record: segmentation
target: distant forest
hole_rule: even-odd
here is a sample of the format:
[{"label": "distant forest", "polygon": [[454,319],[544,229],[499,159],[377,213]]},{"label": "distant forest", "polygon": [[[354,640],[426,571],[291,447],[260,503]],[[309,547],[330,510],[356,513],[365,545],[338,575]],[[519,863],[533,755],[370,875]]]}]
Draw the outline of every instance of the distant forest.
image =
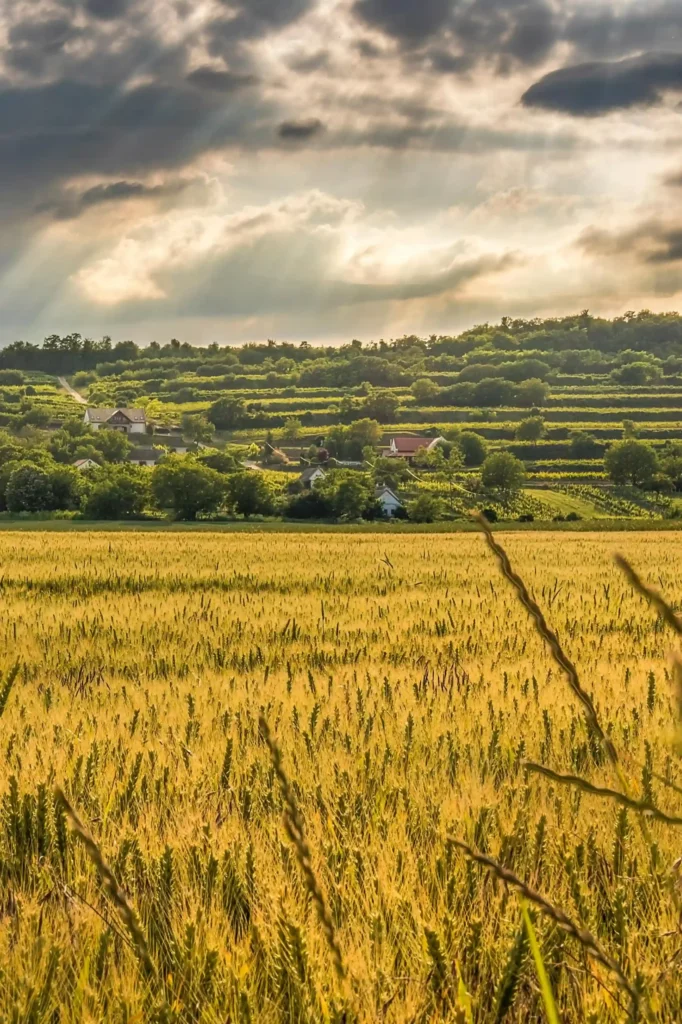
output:
[{"label": "distant forest", "polygon": [[113,343],[109,336],[97,341],[76,334],[48,336],[41,345],[17,341],[0,350],[0,368],[69,375],[84,371],[100,377],[130,375],[141,381],[195,371],[200,376],[224,377],[221,386],[229,387],[229,378],[242,372],[267,375],[267,387],[345,387],[368,383],[376,387],[407,387],[420,377],[442,371],[459,373],[457,384],[471,384],[496,377],[513,382],[531,379],[550,380],[557,375],[612,375],[615,382],[633,386],[650,384],[682,374],[682,316],[676,313],[629,312],[612,320],[598,318],[585,311],[574,316],[548,319],[502,319],[499,324],[481,324],[455,336],[407,337],[364,345],[356,340],[341,346],[283,343],[194,346],[174,339],[164,346],[155,342],[143,348],[131,341]]}]

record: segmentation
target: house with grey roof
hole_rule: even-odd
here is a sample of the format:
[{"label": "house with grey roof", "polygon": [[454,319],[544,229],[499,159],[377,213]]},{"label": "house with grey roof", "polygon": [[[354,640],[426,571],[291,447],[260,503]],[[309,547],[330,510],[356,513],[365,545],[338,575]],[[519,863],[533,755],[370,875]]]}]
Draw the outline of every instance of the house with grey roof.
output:
[{"label": "house with grey roof", "polygon": [[84,417],[84,421],[91,429],[96,430],[103,428],[113,429],[130,434],[145,433],[147,426],[146,414],[144,409],[125,408],[87,408]]}]

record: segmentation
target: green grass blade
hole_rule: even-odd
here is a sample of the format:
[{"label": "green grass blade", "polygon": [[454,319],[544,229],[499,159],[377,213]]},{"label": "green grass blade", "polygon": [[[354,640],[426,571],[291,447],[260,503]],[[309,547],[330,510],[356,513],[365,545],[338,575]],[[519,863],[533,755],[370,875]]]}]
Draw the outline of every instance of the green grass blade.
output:
[{"label": "green grass blade", "polygon": [[542,996],[548,1020],[552,1024],[561,1024],[550,982],[545,969],[544,963],[526,901],[522,899],[521,904],[522,914],[528,937],[529,943],[537,971]]}]

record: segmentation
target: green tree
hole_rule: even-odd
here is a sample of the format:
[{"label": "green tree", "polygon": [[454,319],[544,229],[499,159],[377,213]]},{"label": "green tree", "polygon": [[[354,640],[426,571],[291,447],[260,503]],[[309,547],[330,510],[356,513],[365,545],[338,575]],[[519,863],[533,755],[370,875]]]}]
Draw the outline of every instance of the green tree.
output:
[{"label": "green tree", "polygon": [[117,430],[100,429],[92,436],[92,443],[105,462],[115,463],[124,461],[129,453],[134,447],[127,434]]},{"label": "green tree", "polygon": [[218,400],[210,406],[207,415],[208,420],[219,430],[226,430],[237,429],[248,424],[250,417],[246,410],[244,399],[230,397],[226,397]]},{"label": "green tree", "polygon": [[31,464],[24,463],[16,467],[12,472],[7,483],[5,491],[5,499],[7,507],[10,512],[35,512],[48,510],[53,507],[53,496],[49,472],[42,468]]},{"label": "green tree", "polygon": [[227,474],[235,472],[240,468],[240,464],[237,459],[231,452],[220,449],[205,449],[196,456],[196,461],[222,474]]},{"label": "green tree", "polygon": [[388,391],[373,391],[362,403],[360,410],[367,418],[375,420],[381,423],[390,423],[395,422],[397,412],[400,404],[400,400],[394,392]]},{"label": "green tree", "polygon": [[285,511],[286,518],[306,520],[311,519],[327,519],[332,517],[334,512],[331,502],[326,498],[318,493],[317,489],[312,489],[293,496],[289,502]]},{"label": "green tree", "polygon": [[0,372],[0,386],[19,386],[25,384],[25,376],[20,370],[2,369]]},{"label": "green tree", "polygon": [[403,484],[413,476],[406,462],[401,459],[380,457],[376,458],[372,466],[372,473],[374,481],[376,485],[386,485],[395,491]]},{"label": "green tree", "polygon": [[658,468],[658,461],[655,451],[647,443],[633,439],[628,439],[612,444],[607,451],[604,461],[606,471],[611,479],[618,484],[630,484],[636,487],[642,487],[648,485]]},{"label": "green tree", "polygon": [[303,425],[300,419],[291,416],[286,419],[281,435],[283,442],[296,442],[300,437],[303,429]]},{"label": "green tree", "polygon": [[210,444],[215,432],[215,425],[206,418],[203,414],[195,413],[184,413],[181,418],[181,428],[184,437],[193,441]]},{"label": "green tree", "polygon": [[50,473],[50,483],[52,494],[52,509],[76,511],[80,508],[83,496],[87,489],[88,485],[87,475],[82,473],[70,466],[59,466]]},{"label": "green tree", "polygon": [[612,371],[610,375],[612,380],[623,385],[634,386],[643,386],[660,381],[662,376],[662,372],[658,365],[645,361],[632,362]]},{"label": "green tree", "polygon": [[515,404],[523,408],[532,408],[538,406],[543,406],[546,402],[550,392],[549,386],[543,381],[537,378],[531,378],[516,385],[514,392],[514,396]]},{"label": "green tree", "polygon": [[454,502],[456,493],[455,489],[459,475],[463,467],[463,456],[459,447],[455,444],[451,449],[447,456],[438,448],[432,453],[437,459],[436,467],[439,478],[443,480],[447,487],[451,508],[454,508]]},{"label": "green tree", "polygon": [[358,460],[363,459],[363,450],[368,447],[376,447],[379,443],[382,433],[380,425],[376,420],[365,418],[353,422],[347,426],[337,424],[329,429],[325,437],[325,445],[331,455],[337,459]]},{"label": "green tree", "polygon": [[207,514],[215,512],[224,500],[225,492],[225,479],[218,472],[199,462],[191,456],[179,457],[171,456],[156,466],[152,474],[152,493],[158,505],[164,509],[172,509],[178,519],[193,520],[201,513]]},{"label": "green tree", "polygon": [[515,436],[518,441],[536,442],[543,438],[546,432],[544,421],[541,416],[534,416],[522,420],[518,425],[515,432]]},{"label": "green tree", "polygon": [[414,522],[423,523],[428,523],[436,521],[442,518],[443,512],[443,503],[441,499],[429,494],[424,494],[419,496],[413,501],[409,503],[407,511],[409,519]]},{"label": "green tree", "polygon": [[500,378],[489,377],[481,380],[473,387],[473,400],[476,405],[483,406],[497,407],[509,404],[513,401],[516,389],[512,383]]},{"label": "green tree", "polygon": [[571,431],[569,450],[572,457],[578,459],[589,459],[594,458],[599,451],[599,447],[594,437],[586,431],[581,430]]},{"label": "green tree", "polygon": [[264,473],[252,469],[234,474],[227,479],[227,499],[230,506],[237,513],[248,517],[255,514],[270,515],[275,512],[275,499],[271,488]]},{"label": "green tree", "polygon": [[326,478],[317,485],[316,492],[330,503],[334,516],[338,519],[374,518],[380,514],[374,490],[373,478],[366,474],[350,470],[337,470],[329,473]]},{"label": "green tree", "polygon": [[661,460],[661,470],[671,481],[676,491],[682,491],[682,454],[672,454]]},{"label": "green tree", "polygon": [[502,451],[489,455],[482,464],[481,479],[485,488],[513,491],[520,489],[525,479],[525,468],[523,463],[509,452]]},{"label": "green tree", "polygon": [[462,453],[465,466],[470,467],[480,466],[483,462],[486,456],[487,448],[485,441],[478,433],[471,431],[462,431],[456,438],[456,443]]},{"label": "green tree", "polygon": [[432,380],[428,378],[422,378],[415,381],[410,388],[411,393],[417,403],[429,403],[440,394],[441,388]]},{"label": "green tree", "polygon": [[115,466],[111,465],[98,471],[85,505],[85,514],[88,518],[108,520],[122,520],[140,518],[150,503],[150,473],[141,467],[130,465]]}]

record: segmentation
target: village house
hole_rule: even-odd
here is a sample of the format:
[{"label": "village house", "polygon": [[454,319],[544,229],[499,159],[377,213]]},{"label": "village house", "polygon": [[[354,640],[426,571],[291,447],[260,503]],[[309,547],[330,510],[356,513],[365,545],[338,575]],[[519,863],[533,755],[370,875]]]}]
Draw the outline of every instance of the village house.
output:
[{"label": "village house", "polygon": [[403,508],[403,504],[392,489],[385,485],[376,487],[376,496],[377,500],[381,506],[383,514],[389,518],[393,518],[399,510]]},{"label": "village house", "polygon": [[327,475],[322,467],[318,465],[319,466],[309,466],[301,473],[300,480],[301,485],[307,489],[313,489],[321,480],[325,479]]},{"label": "village house", "polygon": [[444,439],[441,435],[435,438],[411,436],[399,436],[391,439],[389,447],[383,451],[384,457],[412,460],[419,453],[427,452],[431,451],[443,443]]},{"label": "village house", "polygon": [[90,458],[83,458],[75,461],[72,465],[79,471],[87,471],[92,469],[99,468],[99,464],[94,460]]},{"label": "village house", "polygon": [[149,446],[135,448],[128,454],[128,462],[133,464],[152,468],[156,466],[163,457],[168,454],[165,449]]},{"label": "village house", "polygon": [[113,429],[130,434],[146,433],[147,423],[145,410],[128,408],[87,408],[84,417],[84,422],[93,430],[104,428]]}]

